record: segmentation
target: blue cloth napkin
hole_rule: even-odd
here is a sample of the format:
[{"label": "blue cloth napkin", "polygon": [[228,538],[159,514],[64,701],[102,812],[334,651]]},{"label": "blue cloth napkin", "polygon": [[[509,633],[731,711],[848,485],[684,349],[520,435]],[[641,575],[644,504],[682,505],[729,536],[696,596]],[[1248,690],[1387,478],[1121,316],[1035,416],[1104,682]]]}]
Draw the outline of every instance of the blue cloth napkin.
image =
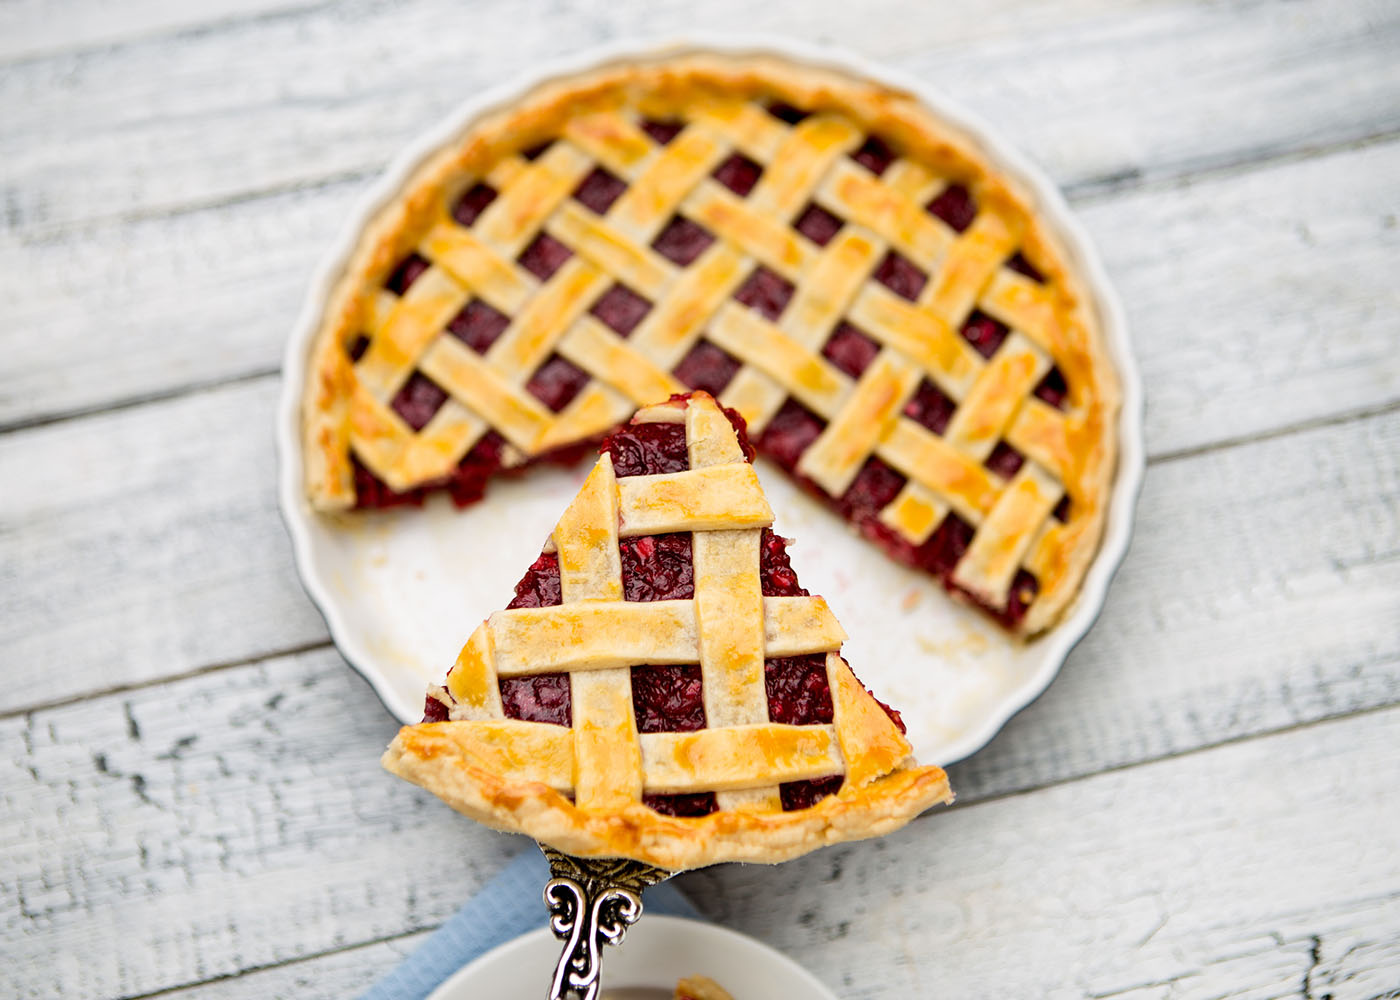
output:
[{"label": "blue cloth napkin", "polygon": [[[361,1000],[423,1000],[444,981],[476,957],[524,933],[547,926],[548,912],[541,895],[551,873],[541,851],[532,846],[517,856],[474,897],[436,931],[400,965],[361,996]],[[697,909],[668,881],[644,890],[645,914],[664,914],[701,919]]]}]

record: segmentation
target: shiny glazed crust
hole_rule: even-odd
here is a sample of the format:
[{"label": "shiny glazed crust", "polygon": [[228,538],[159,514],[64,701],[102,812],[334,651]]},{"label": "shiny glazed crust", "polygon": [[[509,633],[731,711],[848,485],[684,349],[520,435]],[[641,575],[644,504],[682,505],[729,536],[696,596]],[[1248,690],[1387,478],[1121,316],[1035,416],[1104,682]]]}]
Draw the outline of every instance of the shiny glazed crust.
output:
[{"label": "shiny glazed crust", "polygon": [[403,727],[381,759],[387,770],[432,792],[457,811],[494,829],[525,834],[567,853],[582,857],[627,857],[676,872],[722,862],[779,863],[827,845],[885,835],[896,830],[933,805],[953,801],[946,774],[938,767],[900,768],[860,788],[846,788],[806,809],[790,812],[751,812],[730,809],[694,819],[661,815],[637,802],[602,814],[579,809],[566,796],[542,783],[511,781],[494,770],[474,765],[465,730],[469,723],[445,722]]},{"label": "shiny glazed crust", "polygon": [[[374,216],[332,295],[314,343],[303,409],[306,486],[312,505],[324,511],[345,510],[355,499],[350,453],[396,455],[385,481],[397,490],[432,478],[451,456],[438,440],[400,447],[395,418],[356,375],[345,348],[360,333],[386,322],[385,278],[407,253],[430,243],[449,254],[436,230],[458,194],[517,153],[561,134],[572,121],[625,107],[659,118],[734,99],[779,100],[819,113],[831,112],[898,147],[908,168],[895,182],[915,190],[929,176],[954,178],[972,192],[981,210],[978,221],[956,244],[956,261],[935,276],[932,306],[957,315],[981,286],[978,304],[1014,329],[1009,342],[974,383],[980,365],[966,344],[882,288],[858,301],[850,314],[858,321],[887,328],[887,350],[857,385],[825,364],[793,366],[816,351],[740,309],[720,307],[706,335],[732,354],[761,354],[767,372],[796,372],[778,393],[759,376],[738,379],[722,398],[759,430],[788,393],[834,422],[804,455],[797,471],[832,494],[840,494],[866,455],[875,454],[912,480],[880,518],[913,544],[925,539],[950,508],[977,525],[985,524],[952,582],[992,607],[1004,606],[1014,572],[1023,565],[1039,582],[1040,591],[1016,630],[1027,637],[1054,625],[1072,601],[1100,541],[1116,456],[1117,381],[1084,289],[1056,238],[1014,182],[988,162],[972,141],[947,126],[911,96],[837,72],[769,58],[696,54],[613,66],[536,88],[505,109],[487,114],[417,169],[398,198]],[[584,317],[571,349],[626,376],[558,415],[509,396],[455,341],[429,359],[432,377],[479,385],[491,396],[489,424],[508,440],[507,464],[603,433],[632,408],[681,389],[665,368],[656,368]],[[891,401],[908,394],[915,376],[907,365],[889,362],[891,350],[942,354],[950,384],[980,398],[939,437],[899,416]],[[849,169],[829,181],[852,206],[941,254],[949,241],[928,219],[884,199],[885,189]],[[754,240],[776,240],[774,254],[805,252],[801,241],[779,239],[715,199],[704,221],[718,230],[732,224]],[[1021,400],[1053,360],[1070,388],[1065,412]],[[979,464],[1002,437],[1030,460],[1005,488]],[[1045,279],[1044,286],[1002,269],[988,282],[985,271],[1016,246]],[[837,249],[865,268],[872,248],[851,231]],[[1069,495],[1072,515],[1067,524],[1048,518],[1060,496]],[[461,410],[460,433],[481,433],[481,418]],[[817,316],[822,310],[819,293],[792,306]],[[712,262],[715,282],[732,281],[719,255]],[[580,271],[576,291],[598,292]],[[577,309],[556,316],[559,325],[574,322]],[[609,134],[592,134],[582,141],[609,143]],[[839,275],[840,255],[832,252],[833,282]],[[373,358],[366,375],[388,369]],[[556,310],[579,297],[560,294]],[[565,222],[582,233],[588,220]],[[515,280],[495,273],[481,280]]]},{"label": "shiny glazed crust", "polygon": [[[680,473],[616,477],[606,450],[551,535],[560,573],[560,604],[498,611],[472,633],[435,698],[448,708],[449,720],[403,728],[383,758],[385,768],[432,791],[452,807],[494,828],[520,832],[575,855],[635,858],[663,868],[682,869],[729,860],[777,862],[828,843],[887,833],[950,794],[942,770],[912,766],[910,745],[893,721],[857,680],[838,652],[845,635],[821,597],[763,597],[760,542],[773,517],[761,490],[745,488],[753,474],[734,426],[707,394],[697,393],[641,411],[633,421],[683,423],[689,469]],[[618,541],[628,534],[686,532],[691,538],[694,570],[693,598],[655,601],[625,601]],[[633,708],[632,664],[700,664],[705,726],[697,730],[640,732]],[[823,655],[832,711],[831,723],[786,724],[771,722],[764,666],[768,658]],[[501,678],[560,673],[569,673],[572,726],[507,718],[499,689]],[[647,806],[643,796],[712,793],[719,811],[697,818],[670,817]],[[838,792],[807,808],[784,812],[780,785],[835,776],[843,778]]]}]

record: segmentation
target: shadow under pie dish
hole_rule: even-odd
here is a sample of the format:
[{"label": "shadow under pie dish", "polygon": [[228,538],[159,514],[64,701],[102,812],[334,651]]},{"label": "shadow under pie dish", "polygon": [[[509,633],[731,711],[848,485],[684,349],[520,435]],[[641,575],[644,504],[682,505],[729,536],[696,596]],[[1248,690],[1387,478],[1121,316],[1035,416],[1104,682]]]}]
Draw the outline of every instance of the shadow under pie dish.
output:
[{"label": "shadow under pie dish", "polygon": [[318,328],[303,399],[303,451],[307,497],[322,512],[415,503],[436,489],[465,504],[480,498],[492,476],[539,461],[575,459],[635,408],[686,388],[706,389],[745,416],[759,449],[894,559],[927,571],[1017,635],[1032,635],[1053,625],[1073,599],[1101,536],[1116,452],[1117,381],[1079,277],[1028,199],[970,143],[907,95],[840,73],[769,58],[696,54],[606,68],[541,86],[504,109],[483,116],[421,166],[365,229]]},{"label": "shadow under pie dish", "polygon": [[601,457],[507,607],[474,630],[440,688],[429,691],[423,724],[403,727],[383,757],[387,769],[431,791],[459,811],[497,829],[520,832],[574,856],[630,858],[673,871],[727,861],[778,862],[831,843],[887,834],[951,795],[943,770],[915,765],[898,715],[865,690],[839,653],[845,634],[824,601],[799,587],[752,464],[741,419],[698,392],[644,410],[606,440]]}]

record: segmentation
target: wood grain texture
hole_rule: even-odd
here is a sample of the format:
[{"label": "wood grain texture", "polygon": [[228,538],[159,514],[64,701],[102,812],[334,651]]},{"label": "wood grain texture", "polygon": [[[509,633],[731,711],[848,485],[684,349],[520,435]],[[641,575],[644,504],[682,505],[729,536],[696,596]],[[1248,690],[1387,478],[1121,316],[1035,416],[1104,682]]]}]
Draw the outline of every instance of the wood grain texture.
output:
[{"label": "wood grain texture", "polygon": [[[140,994],[432,927],[452,912],[517,842],[467,824],[434,800],[379,773],[374,759],[394,727],[369,689],[328,650],[252,664],[0,721],[0,744],[14,748],[0,779],[0,869],[18,879],[13,890],[0,878],[0,951],[57,954],[15,983],[19,996]],[[963,805],[1283,728],[1400,703],[1400,413],[1160,464],[1149,475],[1138,538],[1097,628],[1075,652],[1051,691],[953,775]],[[149,929],[149,941],[135,957],[114,920],[116,913]],[[1182,811],[1182,796],[1144,778],[1138,795]],[[201,606],[191,617],[219,633],[239,627]],[[1101,880],[1121,892],[1135,880],[1126,866]],[[1115,822],[1138,822],[1134,798]],[[1231,500],[1223,483],[1255,484]],[[81,940],[84,961],[61,959]],[[1332,517],[1326,531],[1296,530]],[[1258,822],[1248,803],[1242,830]],[[203,591],[196,581],[175,591]]]},{"label": "wood grain texture", "polygon": [[[927,974],[953,975],[951,997],[1051,995],[1026,991],[1029,974],[1067,991],[1058,995],[1219,996],[1221,984],[1297,980],[1317,935],[1322,955],[1314,974],[1374,984],[1395,968],[1400,868],[1382,820],[1393,812],[1395,708],[994,800],[968,786],[951,814],[930,816],[890,841],[833,849],[778,868],[727,866],[685,877],[686,886],[711,917],[769,941],[814,967],[845,996],[899,996]],[[208,987],[211,996],[343,996],[356,971],[366,978],[393,965],[411,941],[398,941],[444,919],[525,841],[485,831],[375,768],[376,751],[392,730],[369,690],[327,652],[282,659],[89,702],[83,715],[60,709],[0,723],[0,742],[21,752],[0,767],[1,949],[32,960],[0,966],[0,988],[6,996],[128,996],[292,961],[286,968]],[[1192,978],[1200,989],[1133,993],[1136,986]],[[1086,740],[1103,739],[1117,719],[1082,728]],[[1125,718],[1114,739],[1131,742],[1135,723]],[[1010,730],[994,746],[1021,740]]]},{"label": "wood grain texture", "polygon": [[1394,779],[1400,771],[1400,710],[1393,709],[1153,764],[932,817],[880,842],[826,851],[775,869],[725,868],[689,876],[689,884],[714,917],[800,957],[842,996],[854,999],[898,996],[1104,998],[1390,998],[1400,977],[1400,861],[1394,849]]},{"label": "wood grain texture", "polygon": [[308,276],[358,194],[404,142],[475,90],[553,55],[628,34],[736,27],[846,45],[924,78],[987,118],[1066,186],[1125,300],[1148,393],[1149,468],[1134,544],[1098,623],[1045,695],[953,773],[960,804],[885,841],[835,848],[777,868],[728,866],[683,877],[707,914],[791,953],[847,997],[1395,1000],[1400,979],[1400,803],[1400,355],[1396,343],[1400,130],[1400,6],[1381,0],[1194,3],[1187,0],[995,0],[975,5],[714,0],[517,3],[506,0],[212,0],[202,3],[13,0],[0,6],[0,428],[0,441],[0,987],[0,997],[347,997],[393,966],[526,843],[476,827],[376,766],[394,725],[367,685],[344,666],[297,582],[274,499],[273,374]]},{"label": "wood grain texture", "polygon": [[0,996],[124,996],[410,932],[441,920],[526,842],[473,825],[379,769],[377,757],[396,729],[368,689],[333,652],[322,651],[155,687],[0,723],[0,745],[7,748],[0,781],[0,951],[29,961],[0,963]]},{"label": "wood grain texture", "polygon": [[[570,9],[537,22],[516,17],[513,4],[461,5],[435,0],[407,5],[322,8],[231,23],[220,30],[139,42],[81,58],[41,58],[0,75],[0,102],[11,111],[0,141],[0,186],[6,206],[0,232],[0,256],[15,262],[0,274],[0,299],[14,312],[3,336],[10,362],[0,374],[0,426],[96,408],[276,367],[309,273],[367,180],[408,140],[485,82],[513,73],[566,40],[615,38],[633,19],[633,8]],[[931,8],[894,38],[877,15],[841,4],[802,17],[797,37],[828,35],[910,71],[960,98],[1046,165],[1056,180],[1086,192],[1400,129],[1400,67],[1388,57],[1400,26],[1393,5],[1302,3],[1280,18],[1266,5],[1162,5],[1147,11],[1056,10],[1003,0],[987,18]],[[1327,228],[1323,210],[1365,205],[1372,218],[1383,214],[1352,191],[1323,188],[1278,201],[1262,222],[1281,221],[1286,245]],[[645,21],[658,33],[700,26],[689,5],[648,5]],[[1278,233],[1256,228],[1226,200],[1215,215],[1274,243]],[[699,14],[703,23],[749,20],[728,0]],[[1267,250],[1248,241],[1216,250],[1248,259]],[[1117,245],[1153,246],[1153,238],[1130,226]],[[1109,215],[1131,221],[1131,201]],[[1343,72],[1347,87],[1318,85]]]}]

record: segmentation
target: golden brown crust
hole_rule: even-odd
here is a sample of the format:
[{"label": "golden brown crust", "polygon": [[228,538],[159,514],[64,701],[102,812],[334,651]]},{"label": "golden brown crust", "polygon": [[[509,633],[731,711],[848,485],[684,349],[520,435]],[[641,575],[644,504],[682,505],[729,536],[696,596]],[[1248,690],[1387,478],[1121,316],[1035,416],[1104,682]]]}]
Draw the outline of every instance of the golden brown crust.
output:
[{"label": "golden brown crust", "polygon": [[525,834],[567,853],[583,857],[627,857],[676,872],[726,861],[777,863],[830,844],[884,835],[897,829],[928,808],[953,800],[945,773],[938,767],[900,768],[860,788],[851,783],[809,808],[790,812],[757,812],[728,810],[695,819],[665,816],[637,802],[605,811],[579,809],[568,797],[540,782],[512,781],[493,768],[478,766],[470,746],[472,722],[442,722],[403,727],[381,759],[387,770],[432,792],[456,810],[494,829]]},{"label": "golden brown crust", "polygon": [[[560,574],[560,604],[498,612],[480,625],[462,649],[443,689],[434,691],[450,720],[403,728],[383,758],[385,768],[430,790],[460,811],[493,827],[524,833],[573,855],[633,857],[672,870],[732,860],[776,862],[836,841],[879,835],[895,828],[949,794],[942,770],[912,766],[910,745],[891,717],[856,679],[838,652],[844,633],[821,598],[763,596],[760,542],[772,513],[754,524],[750,511],[717,512],[692,503],[672,527],[689,535],[693,556],[693,596],[659,601],[626,601],[619,550],[619,482],[632,483],[640,497],[673,494],[673,478],[662,474],[617,478],[606,450],[551,534]],[[695,394],[641,411],[640,422],[683,417],[690,468],[741,481],[751,472],[735,428],[709,395]],[[639,721],[633,690],[633,672],[697,663],[704,709],[702,727],[660,731]],[[771,719],[767,662],[786,655],[824,664],[831,721],[776,722]],[[506,717],[499,679],[561,673],[569,677],[569,725]],[[809,807],[784,811],[784,786],[834,778],[840,790]],[[713,797],[713,812],[701,819],[676,819],[647,805],[675,795]]]},{"label": "golden brown crust", "polygon": [[[402,459],[397,468],[427,470],[447,453],[424,448],[413,452],[383,402],[358,392],[345,350],[353,337],[383,321],[382,284],[396,263],[422,242],[458,193],[508,156],[555,136],[584,113],[625,106],[661,118],[707,100],[746,97],[781,100],[816,112],[835,111],[868,133],[883,135],[917,167],[960,181],[971,190],[987,220],[973,240],[962,240],[957,272],[935,294],[951,302],[963,293],[960,282],[1000,247],[1016,245],[1046,280],[1043,287],[1002,271],[990,293],[1000,320],[1029,331],[1064,374],[1071,394],[1063,417],[1031,401],[1006,431],[1006,441],[1056,474],[1070,500],[1070,523],[1048,522],[1023,559],[1040,582],[1040,592],[1017,631],[1030,636],[1055,624],[1073,600],[1102,534],[1115,463],[1119,389],[1087,291],[1052,230],[1034,209],[1031,197],[986,158],[973,141],[939,119],[910,95],[840,73],[772,58],[695,54],[609,67],[540,86],[506,108],[489,112],[417,169],[397,197],[372,219],[333,291],[313,345],[304,398],[305,487],[314,506],[325,511],[348,508],[355,500],[350,454],[352,436],[366,452]],[[539,449],[566,444],[572,434],[595,435],[615,420],[601,404],[581,408],[571,429],[556,424],[533,438]],[[819,470],[834,486],[848,481],[857,453],[834,430],[817,457],[833,454],[834,466]],[[886,511],[905,533],[922,531],[932,515],[919,496],[908,496]],[[646,370],[633,380],[636,392],[670,387],[666,370]],[[726,222],[724,201],[712,202],[703,221],[721,231]],[[776,255],[806,252],[789,234],[786,242],[764,244]],[[855,207],[870,195],[855,176],[845,179]],[[623,142],[625,137],[595,135],[578,141]],[[482,430],[472,424],[453,439],[459,443]],[[521,414],[532,430],[541,426],[539,414]],[[888,419],[879,399],[870,400],[871,411]],[[884,446],[877,454],[898,467]],[[440,366],[464,358],[435,358]],[[526,458],[532,451],[512,439]]]}]

